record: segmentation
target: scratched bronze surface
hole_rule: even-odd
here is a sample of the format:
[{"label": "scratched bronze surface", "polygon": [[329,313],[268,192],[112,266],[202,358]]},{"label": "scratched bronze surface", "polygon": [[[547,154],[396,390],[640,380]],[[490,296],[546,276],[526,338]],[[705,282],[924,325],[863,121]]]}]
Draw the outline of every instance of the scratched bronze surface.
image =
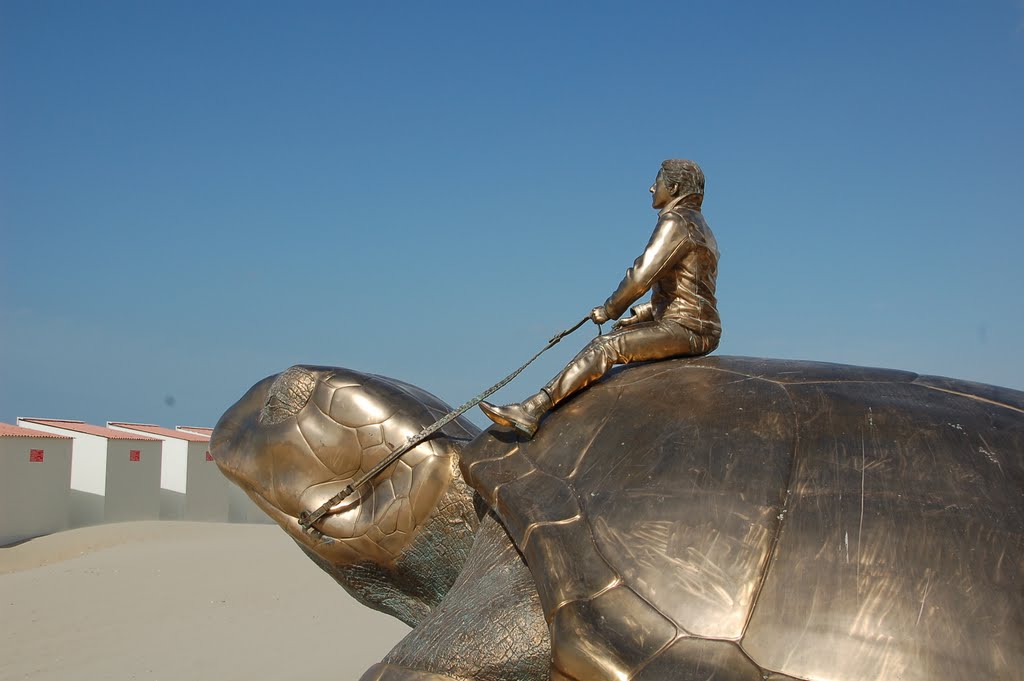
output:
[{"label": "scratched bronze surface", "polygon": [[[297,532],[295,518],[380,459],[380,443],[395,444],[444,413],[445,405],[422,390],[382,377],[323,367],[297,368],[259,384],[224,416],[214,436],[214,454],[221,466],[292,534],[308,554],[365,603],[405,618],[415,628],[392,654],[365,674],[364,681],[555,681],[697,679],[844,681],[1022,678],[1024,651],[1024,394],[1001,388],[898,371],[805,362],[705,356],[638,365],[618,370],[549,414],[532,440],[497,426],[479,435],[465,422],[417,449],[409,475],[399,466],[312,533]],[[370,425],[383,435],[360,435]]]},{"label": "scratched bronze surface", "polygon": [[713,357],[655,363],[622,371],[548,418],[533,440],[506,442],[502,432],[486,432],[462,453],[463,474],[497,512],[535,574],[542,606],[551,627],[555,665],[569,678],[670,678],[661,657],[698,638],[729,642],[721,664],[738,678],[758,679],[768,672],[821,680],[1019,678],[1024,668],[1024,395],[1014,391],[893,371],[811,363]]}]

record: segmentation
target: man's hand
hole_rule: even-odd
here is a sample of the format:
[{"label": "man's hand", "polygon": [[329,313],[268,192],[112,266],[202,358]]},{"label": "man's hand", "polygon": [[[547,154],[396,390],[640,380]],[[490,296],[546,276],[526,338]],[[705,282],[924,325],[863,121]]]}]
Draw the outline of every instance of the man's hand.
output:
[{"label": "man's hand", "polygon": [[602,324],[608,321],[609,317],[603,305],[593,308],[589,316],[590,318],[595,324]]},{"label": "man's hand", "polygon": [[630,326],[639,322],[640,318],[635,315],[621,319],[613,326],[613,330],[617,330],[626,327]]}]

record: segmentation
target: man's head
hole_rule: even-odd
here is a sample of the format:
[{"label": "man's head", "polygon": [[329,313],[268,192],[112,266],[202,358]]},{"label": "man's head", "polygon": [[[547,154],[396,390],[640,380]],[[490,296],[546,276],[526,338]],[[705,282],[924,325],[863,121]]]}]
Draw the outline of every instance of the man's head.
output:
[{"label": "man's head", "polygon": [[703,173],[698,165],[693,161],[681,159],[670,159],[664,161],[654,183],[650,189],[653,196],[652,204],[654,208],[662,208],[674,199],[681,197],[691,197],[687,200],[694,208],[700,208],[703,199],[705,182]]}]

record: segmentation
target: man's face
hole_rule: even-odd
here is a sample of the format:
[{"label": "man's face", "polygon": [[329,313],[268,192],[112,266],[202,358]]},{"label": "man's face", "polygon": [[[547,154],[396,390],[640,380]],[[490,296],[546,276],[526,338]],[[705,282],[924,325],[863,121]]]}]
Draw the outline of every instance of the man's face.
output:
[{"label": "man's face", "polygon": [[672,190],[675,186],[670,187],[666,185],[664,175],[660,170],[657,175],[654,183],[649,190],[653,195],[652,202],[652,208],[659,209],[664,207],[675,197]]}]

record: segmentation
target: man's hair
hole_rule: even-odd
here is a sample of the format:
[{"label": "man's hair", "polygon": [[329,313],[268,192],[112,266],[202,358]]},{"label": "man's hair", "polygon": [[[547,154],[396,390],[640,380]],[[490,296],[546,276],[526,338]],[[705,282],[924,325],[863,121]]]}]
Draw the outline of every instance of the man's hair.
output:
[{"label": "man's hair", "polygon": [[683,159],[669,159],[662,163],[661,168],[666,184],[679,184],[679,196],[696,195],[703,197],[704,193],[705,180],[702,170],[695,162]]}]

